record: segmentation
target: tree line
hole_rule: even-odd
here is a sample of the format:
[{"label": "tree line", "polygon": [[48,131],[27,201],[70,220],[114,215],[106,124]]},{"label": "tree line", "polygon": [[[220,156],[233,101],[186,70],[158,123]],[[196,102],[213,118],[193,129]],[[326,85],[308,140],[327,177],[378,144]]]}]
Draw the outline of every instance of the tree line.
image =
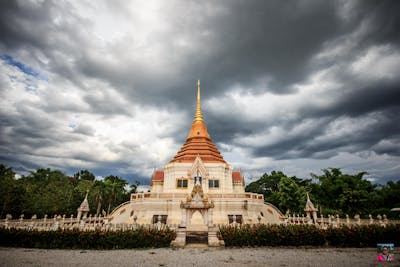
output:
[{"label": "tree line", "polygon": [[[101,180],[96,180],[94,174],[87,170],[80,170],[72,176],[68,176],[59,170],[39,169],[17,179],[15,172],[10,168],[0,163],[0,218],[4,218],[6,214],[10,214],[15,218],[22,214],[29,217],[35,214],[40,217],[57,214],[76,215],[77,210],[87,193],[91,214],[108,214],[118,205],[129,200],[131,192],[136,194],[138,183],[128,185],[127,181],[117,176],[110,175]],[[358,214],[366,218],[370,213],[374,216],[386,214],[390,218],[398,218],[398,214],[390,211],[391,208],[400,207],[400,181],[395,182],[389,181],[384,185],[374,184],[364,178],[365,172],[361,172],[354,175],[344,173],[338,168],[322,169],[322,175],[311,174],[311,179],[302,179],[295,176],[290,177],[279,171],[273,171],[269,174],[265,173],[257,180],[246,186],[246,191],[263,194],[265,199],[277,207],[284,213],[288,211],[292,214],[303,214],[306,200],[307,191],[312,201],[322,215],[337,214],[343,217],[347,214],[351,216]]]},{"label": "tree line", "polygon": [[80,170],[72,176],[68,176],[59,170],[45,169],[38,169],[29,173],[29,175],[23,176],[17,179],[16,174],[10,167],[0,164],[0,204],[1,211],[0,218],[4,218],[7,214],[11,214],[14,218],[18,218],[22,213],[28,218],[35,214],[39,217],[43,217],[45,214],[52,215],[56,214],[61,215],[65,214],[69,216],[72,214],[76,216],[78,208],[87,194],[91,214],[108,214],[118,205],[129,200],[131,193],[136,193],[138,183],[128,185],[127,181],[120,177],[112,175],[107,176],[102,180],[96,180],[94,174],[87,170]]},{"label": "tree line", "polygon": [[304,210],[308,193],[312,202],[324,216],[337,214],[342,217],[346,215],[353,216],[357,214],[367,218],[369,214],[374,216],[386,214],[390,218],[398,218],[399,215],[389,210],[395,207],[400,207],[400,181],[395,182],[389,181],[384,185],[374,184],[364,178],[366,172],[361,172],[353,175],[344,173],[338,168],[322,169],[322,175],[312,174],[310,179],[302,179],[295,176],[289,177],[282,172],[278,171],[273,171],[269,174],[265,173],[257,180],[247,185],[245,191],[263,194],[266,201],[271,203],[277,207],[284,213],[288,211],[292,214],[304,214]]}]

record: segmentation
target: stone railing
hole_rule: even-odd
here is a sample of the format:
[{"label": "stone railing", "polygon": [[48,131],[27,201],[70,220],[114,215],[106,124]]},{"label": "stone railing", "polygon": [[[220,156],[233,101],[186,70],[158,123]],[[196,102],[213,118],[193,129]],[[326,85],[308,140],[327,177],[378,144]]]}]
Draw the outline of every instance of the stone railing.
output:
[{"label": "stone railing", "polygon": [[347,214],[345,218],[340,218],[339,215],[329,215],[325,218],[322,214],[314,219],[308,216],[295,214],[291,215],[289,214],[285,216],[284,224],[313,224],[324,229],[328,227],[338,227],[342,225],[352,226],[353,225],[368,225],[373,224],[383,226],[390,224],[400,224],[400,220],[389,220],[386,215],[379,215],[374,219],[371,214],[368,219],[361,219],[359,215],[354,216],[354,218],[350,218]]},{"label": "stone railing", "polygon": [[[91,216],[79,219],[73,216],[69,217],[56,215],[52,218],[45,217],[40,219],[33,215],[31,219],[25,219],[22,214],[19,219],[13,219],[9,216],[5,219],[0,220],[0,228],[47,231],[64,230],[68,230],[91,231],[95,230],[106,231],[134,230],[142,227],[152,229],[161,229],[168,228],[174,230],[178,229],[178,224],[164,224],[161,217],[157,218],[157,222],[153,224],[140,224],[136,223],[137,218],[134,216],[134,223],[123,223],[115,224],[109,222],[107,217],[89,215]],[[341,218],[338,216],[329,215],[325,217],[322,215],[314,220],[313,218],[302,215],[291,215],[289,214],[285,216],[283,224],[288,225],[294,224],[295,225],[306,224],[315,225],[318,227],[325,229],[329,227],[338,227],[344,225],[350,226],[357,225],[369,225],[373,224],[383,226],[391,224],[400,224],[400,220],[390,220],[384,215],[382,216],[378,215],[375,219],[370,215],[370,219],[362,219],[356,215],[353,219],[348,216]],[[235,217],[232,223],[226,225],[239,226],[242,224],[237,222]],[[224,225],[216,225],[220,227]]]},{"label": "stone railing", "polygon": [[56,215],[52,218],[48,218],[46,214],[44,218],[39,219],[35,215],[30,219],[25,219],[22,214],[19,219],[13,219],[9,216],[5,219],[0,220],[0,228],[11,229],[17,229],[32,230],[45,231],[68,230],[91,231],[95,230],[106,231],[134,230],[141,227],[160,230],[165,228],[176,229],[179,225],[169,225],[162,223],[160,218],[155,224],[140,224],[136,223],[136,219],[132,224],[122,223],[116,224],[108,222],[108,217],[96,216],[89,215],[91,216],[79,219],[72,216],[68,218],[65,216]]}]

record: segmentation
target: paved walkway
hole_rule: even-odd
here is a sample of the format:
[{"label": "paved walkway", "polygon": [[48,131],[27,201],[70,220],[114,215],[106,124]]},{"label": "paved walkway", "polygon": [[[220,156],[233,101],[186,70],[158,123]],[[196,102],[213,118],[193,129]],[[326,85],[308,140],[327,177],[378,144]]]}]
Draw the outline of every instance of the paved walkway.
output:
[{"label": "paved walkway", "polygon": [[[379,266],[375,260],[376,250],[372,248],[363,249],[353,248],[274,248],[267,247],[259,248],[197,248],[175,249],[168,248],[135,250],[57,250],[10,248],[0,248],[0,266],[82,266],[86,267],[95,266],[203,266],[211,267],[224,266],[280,266],[311,266],[354,267]],[[382,266],[400,266],[399,249],[395,250],[395,261]]]}]

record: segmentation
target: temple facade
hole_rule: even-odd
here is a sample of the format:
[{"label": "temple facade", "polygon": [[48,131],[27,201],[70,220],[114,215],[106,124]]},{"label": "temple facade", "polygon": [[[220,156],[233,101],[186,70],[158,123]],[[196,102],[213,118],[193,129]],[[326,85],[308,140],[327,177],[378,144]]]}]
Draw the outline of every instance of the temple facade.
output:
[{"label": "temple facade", "polygon": [[200,81],[198,81],[196,111],[186,141],[170,162],[164,165],[163,170],[155,170],[151,178],[150,192],[132,194],[129,202],[120,205],[110,214],[109,219],[111,223],[125,223],[152,224],[157,223],[184,225],[188,228],[199,229],[206,228],[216,224],[245,223],[284,223],[284,216],[274,205],[264,202],[263,194],[248,193],[244,191],[245,183],[242,173],[226,162],[209,135],[203,116],[201,108],[200,87]]}]

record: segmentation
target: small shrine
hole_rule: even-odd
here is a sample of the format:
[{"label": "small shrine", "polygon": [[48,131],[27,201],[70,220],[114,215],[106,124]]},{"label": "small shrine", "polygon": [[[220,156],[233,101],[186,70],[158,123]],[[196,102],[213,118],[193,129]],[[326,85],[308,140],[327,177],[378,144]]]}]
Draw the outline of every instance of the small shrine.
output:
[{"label": "small shrine", "polygon": [[87,196],[88,196],[88,192],[87,191],[85,198],[82,202],[80,206],[77,210],[78,214],[77,215],[78,220],[80,220],[82,218],[86,218],[90,210],[88,201]]},{"label": "small shrine", "polygon": [[317,221],[317,214],[318,210],[314,205],[310,199],[308,192],[305,194],[307,195],[307,199],[306,204],[304,210],[306,212],[306,216],[308,220],[309,223],[316,223]]}]

